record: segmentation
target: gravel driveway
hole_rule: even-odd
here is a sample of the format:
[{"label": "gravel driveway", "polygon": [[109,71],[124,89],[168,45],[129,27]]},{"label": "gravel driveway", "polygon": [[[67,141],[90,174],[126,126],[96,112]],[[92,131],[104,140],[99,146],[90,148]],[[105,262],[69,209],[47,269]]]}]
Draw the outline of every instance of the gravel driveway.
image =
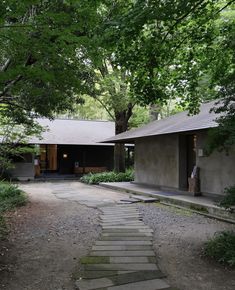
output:
[{"label": "gravel driveway", "polygon": [[235,290],[235,270],[230,270],[202,256],[202,250],[204,242],[214,235],[215,232],[225,230],[231,230],[235,231],[235,226],[230,224],[207,218],[203,216],[191,213],[185,210],[180,210],[175,208],[157,204],[155,205],[138,205],[144,217],[144,222],[150,226],[154,231],[154,246],[157,256],[160,268],[167,276],[168,282],[181,290]]}]

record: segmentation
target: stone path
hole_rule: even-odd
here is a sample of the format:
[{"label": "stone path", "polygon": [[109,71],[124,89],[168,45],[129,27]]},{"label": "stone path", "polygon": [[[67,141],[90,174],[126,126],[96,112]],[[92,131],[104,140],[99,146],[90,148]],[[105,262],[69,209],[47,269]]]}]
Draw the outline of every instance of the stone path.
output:
[{"label": "stone path", "polygon": [[175,289],[170,287],[164,279],[164,275],[159,270],[156,264],[155,254],[152,247],[152,230],[143,223],[140,213],[135,205],[115,205],[101,207],[102,215],[101,214],[102,235],[92,248],[90,255],[82,259],[83,269],[82,278],[76,282],[77,289],[84,290],[98,289],[101,290],[127,290],[131,289],[140,290],[144,289],[149,290],[156,290],[160,289],[171,290]]}]

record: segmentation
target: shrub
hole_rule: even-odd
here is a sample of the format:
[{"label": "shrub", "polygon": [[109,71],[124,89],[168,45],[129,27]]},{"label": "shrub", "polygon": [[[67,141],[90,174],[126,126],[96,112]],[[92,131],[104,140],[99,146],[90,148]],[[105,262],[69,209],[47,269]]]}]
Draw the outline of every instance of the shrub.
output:
[{"label": "shrub", "polygon": [[26,195],[15,185],[11,184],[7,182],[1,182],[0,180],[0,240],[5,238],[8,232],[6,223],[4,218],[2,215],[5,211],[10,210],[18,206],[21,206],[25,204],[27,200]]},{"label": "shrub", "polygon": [[26,202],[26,197],[24,193],[15,185],[5,182],[0,182],[0,213],[2,213],[5,211],[9,210],[18,206],[21,206],[25,204]]},{"label": "shrub", "polygon": [[81,177],[80,181],[81,181],[88,184],[98,184],[102,182],[115,182],[130,181],[134,180],[134,177],[133,170],[128,170],[124,173],[117,173],[112,171],[110,172],[97,173],[95,174],[90,173]]},{"label": "shrub", "polygon": [[205,255],[213,258],[217,261],[221,263],[226,264],[233,267],[235,266],[235,234],[234,232],[226,231],[222,231],[224,232],[216,233],[214,237],[207,242],[206,242],[204,251]]},{"label": "shrub", "polygon": [[226,208],[230,208],[231,206],[235,206],[235,186],[230,186],[232,187],[225,188],[224,193],[226,194],[222,200],[221,200],[219,205]]}]

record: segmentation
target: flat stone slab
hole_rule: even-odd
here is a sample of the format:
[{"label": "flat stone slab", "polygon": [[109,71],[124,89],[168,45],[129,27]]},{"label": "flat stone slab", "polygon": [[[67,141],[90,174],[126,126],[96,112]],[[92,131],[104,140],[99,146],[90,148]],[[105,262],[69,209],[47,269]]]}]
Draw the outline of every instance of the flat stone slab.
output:
[{"label": "flat stone slab", "polygon": [[144,236],[146,237],[132,236],[116,236],[118,237],[114,236],[101,236],[101,239],[104,241],[151,241],[152,239],[152,237]]},{"label": "flat stone slab", "polygon": [[91,279],[88,280],[84,279],[80,280],[76,282],[76,285],[79,289],[84,290],[88,290],[97,289],[97,285],[100,288],[112,286],[116,286],[140,281],[163,278],[165,276],[159,271],[139,271],[137,272],[129,273],[112,276],[107,277],[109,278]]},{"label": "flat stone slab", "polygon": [[142,257],[140,256],[147,257],[155,257],[155,253],[151,250],[139,251],[133,251],[135,250],[129,251],[117,251],[113,250],[115,251],[92,251],[90,254],[90,256],[110,256],[114,257],[118,256],[127,257]]},{"label": "flat stone slab", "polygon": [[151,280],[142,281],[131,283],[130,283],[123,285],[116,286],[112,286],[105,288],[108,290],[141,290],[145,289],[150,290],[158,290],[163,289],[168,290],[170,289],[169,286],[164,280],[160,279],[153,279]]},{"label": "flat stone slab", "polygon": [[87,264],[83,267],[85,267],[85,270],[104,270],[108,271],[123,270],[139,271],[150,270],[158,270],[156,264],[144,263],[143,264],[139,263],[140,264],[132,263],[116,263],[114,264]]},{"label": "flat stone slab", "polygon": [[140,201],[145,202],[156,202],[160,200],[157,198],[150,197],[138,195],[132,195],[131,197]]},{"label": "flat stone slab", "polygon": [[[112,264],[116,264],[116,263],[118,264],[123,263],[121,264],[128,263],[133,263],[137,264],[150,263],[150,260],[149,262],[148,257],[109,257],[109,263]],[[154,263],[153,261],[152,263]]]},{"label": "flat stone slab", "polygon": [[92,279],[106,277],[120,275],[127,274],[135,272],[136,271],[83,271],[82,276],[85,279]]},{"label": "flat stone slab", "polygon": [[142,215],[139,215],[138,217],[137,215],[138,219],[137,220],[135,215],[133,218],[132,216],[130,217],[120,217],[116,216],[110,217],[105,216],[101,217],[100,218],[101,221],[113,221],[111,222],[118,221],[134,221],[139,220],[139,218],[143,218],[142,217]]},{"label": "flat stone slab", "polygon": [[102,221],[102,225],[125,225],[123,226],[128,225],[146,225],[143,223],[144,222],[136,219],[130,220],[121,219],[123,220],[114,220],[116,221],[108,220],[104,220]]},{"label": "flat stone slab", "polygon": [[152,248],[151,246],[141,245],[111,245],[113,246],[108,245],[102,246],[96,246],[98,245],[92,247],[93,252],[94,251],[111,251],[115,250],[115,251],[119,250],[124,251],[141,250],[152,250]]},{"label": "flat stone slab", "polygon": [[134,198],[131,197],[129,198],[125,198],[120,200],[121,202],[125,202],[136,203],[141,202],[141,200],[139,200],[133,197]]},{"label": "flat stone slab", "polygon": [[[118,218],[120,219],[131,218],[135,218],[135,219],[143,216],[138,213],[135,214],[127,213],[126,214],[122,213],[116,215],[113,213],[114,214],[106,215],[103,217],[106,219]],[[103,218],[101,215],[101,219]]]},{"label": "flat stone slab", "polygon": [[101,223],[101,226],[104,227],[114,227],[119,226],[119,227],[121,226],[125,228],[126,227],[141,227],[144,225],[142,224],[144,223],[135,221],[129,222],[125,222],[126,221],[122,222],[105,222]]},{"label": "flat stone slab", "polygon": [[124,241],[116,240],[118,241],[96,241],[95,245],[110,245],[108,246],[117,245],[152,245],[152,242],[149,240],[145,241],[137,240],[130,240],[132,241],[128,240]]},{"label": "flat stone slab", "polygon": [[141,240],[141,237],[147,236],[148,237],[152,237],[152,233],[151,232],[149,233],[142,233],[138,232],[134,233],[122,232],[123,233],[117,232],[119,233],[113,232],[109,233],[103,233],[102,236],[113,236],[117,237],[120,236],[124,236],[128,237],[127,236],[131,237],[135,236],[136,237],[140,237]]},{"label": "flat stone slab", "polygon": [[152,271],[138,271],[130,273],[122,274],[115,276],[110,277],[110,280],[115,284],[113,285],[118,285],[130,283],[135,282],[153,279],[166,277],[159,271],[154,271],[154,270]]}]

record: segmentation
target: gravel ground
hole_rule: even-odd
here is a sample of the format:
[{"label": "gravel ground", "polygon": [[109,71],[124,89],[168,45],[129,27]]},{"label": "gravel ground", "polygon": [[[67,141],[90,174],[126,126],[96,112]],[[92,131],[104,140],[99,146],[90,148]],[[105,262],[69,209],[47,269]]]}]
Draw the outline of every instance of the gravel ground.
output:
[{"label": "gravel ground", "polygon": [[79,261],[80,257],[87,255],[92,245],[97,238],[100,232],[100,228],[98,225],[98,211],[94,209],[81,205],[77,202],[58,199],[47,190],[46,185],[41,195],[36,192],[30,194],[30,201],[28,205],[8,214],[8,221],[11,232],[6,242],[0,242],[0,289],[13,290],[67,290],[74,289],[73,274],[79,270]]},{"label": "gravel ground", "polygon": [[235,270],[228,269],[202,256],[202,251],[204,242],[214,235],[215,232],[225,230],[235,230],[235,226],[230,224],[207,218],[200,215],[194,214],[187,211],[161,205],[149,205],[140,204],[139,208],[143,215],[145,223],[149,225],[154,231],[154,248],[156,252],[160,269],[165,273],[170,284],[182,290],[235,290]]}]

